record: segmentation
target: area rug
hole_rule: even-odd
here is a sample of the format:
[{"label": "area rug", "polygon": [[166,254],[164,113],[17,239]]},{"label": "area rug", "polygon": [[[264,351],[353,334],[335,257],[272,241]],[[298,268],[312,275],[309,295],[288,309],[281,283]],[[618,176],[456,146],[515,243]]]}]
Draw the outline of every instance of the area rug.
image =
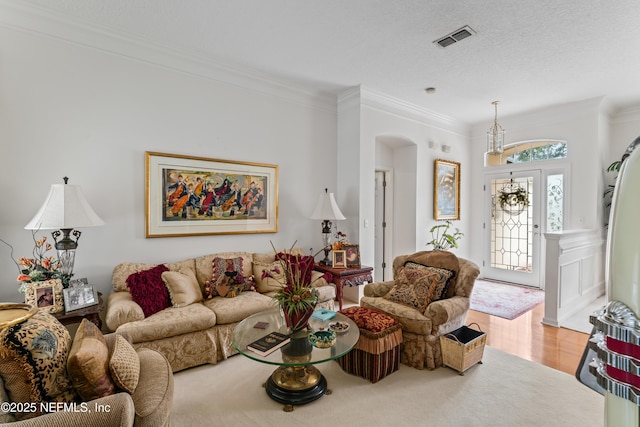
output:
[{"label": "area rug", "polygon": [[478,279],[475,283],[471,294],[470,309],[511,320],[525,313],[544,302],[544,291],[533,288]]},{"label": "area rug", "polygon": [[452,369],[443,367],[432,371],[415,369],[401,364],[400,369],[374,384],[359,377],[345,373],[336,362],[331,361],[316,365],[324,375],[332,392],[311,403],[295,407],[293,412],[284,412],[281,405],[268,397],[262,385],[276,367],[251,360],[241,355],[236,355],[215,365],[205,365],[176,373],[171,422],[172,427],[193,426],[326,426],[422,426],[439,427],[490,426],[495,427],[510,426],[552,426],[604,426],[604,398],[571,375],[523,359],[486,346],[483,358],[484,363],[473,366],[462,376]]}]

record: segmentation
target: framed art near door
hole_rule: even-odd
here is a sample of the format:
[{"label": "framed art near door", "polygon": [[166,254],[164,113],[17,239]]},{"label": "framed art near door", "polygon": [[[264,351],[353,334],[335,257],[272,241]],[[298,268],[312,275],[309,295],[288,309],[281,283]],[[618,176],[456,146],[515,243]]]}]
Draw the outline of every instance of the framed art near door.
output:
[{"label": "framed art near door", "polygon": [[460,220],[460,163],[451,161],[436,159],[434,166],[434,198],[433,203],[435,220]]}]

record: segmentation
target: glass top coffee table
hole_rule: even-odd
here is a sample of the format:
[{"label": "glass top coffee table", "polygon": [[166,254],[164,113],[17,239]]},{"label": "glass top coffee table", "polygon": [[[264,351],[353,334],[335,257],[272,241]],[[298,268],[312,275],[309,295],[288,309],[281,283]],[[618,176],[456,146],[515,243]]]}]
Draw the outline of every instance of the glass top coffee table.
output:
[{"label": "glass top coffee table", "polygon": [[[311,402],[330,392],[327,388],[327,381],[314,364],[333,360],[346,354],[354,347],[359,338],[359,330],[357,326],[352,320],[340,313],[336,313],[336,317],[327,321],[322,321],[311,318],[309,322],[309,329],[291,334],[279,309],[274,309],[255,314],[241,321],[235,328],[233,334],[233,345],[242,355],[259,362],[279,366],[267,380],[264,386],[268,395],[274,400],[285,405],[284,411],[293,411],[293,405],[299,405]],[[292,341],[264,357],[248,349],[247,345],[265,336],[271,332],[279,332],[286,335],[290,335]],[[328,330],[329,324],[335,321],[347,323],[349,326],[347,331],[336,335],[336,341],[334,345],[328,348],[319,348],[312,345],[309,341],[309,334],[315,331]],[[255,327],[262,324],[263,328]]]}]

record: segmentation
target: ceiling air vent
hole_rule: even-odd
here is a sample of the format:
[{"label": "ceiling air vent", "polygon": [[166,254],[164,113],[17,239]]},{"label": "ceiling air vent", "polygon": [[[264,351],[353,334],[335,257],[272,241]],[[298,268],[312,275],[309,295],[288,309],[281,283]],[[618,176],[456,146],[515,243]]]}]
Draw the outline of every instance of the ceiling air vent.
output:
[{"label": "ceiling air vent", "polygon": [[463,26],[465,27],[460,28],[445,36],[438,39],[433,42],[444,48],[460,41],[475,34],[475,31],[468,26]]}]

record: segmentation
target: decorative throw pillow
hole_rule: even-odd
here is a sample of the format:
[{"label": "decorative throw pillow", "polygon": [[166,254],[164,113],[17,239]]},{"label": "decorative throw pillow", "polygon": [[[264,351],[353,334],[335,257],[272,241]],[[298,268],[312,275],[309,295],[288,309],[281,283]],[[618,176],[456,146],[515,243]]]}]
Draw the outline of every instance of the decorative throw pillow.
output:
[{"label": "decorative throw pillow", "polygon": [[282,265],[280,261],[274,261],[276,262],[269,263],[253,262],[253,272],[255,279],[258,292],[263,293],[267,293],[281,289],[284,283],[284,274]]},{"label": "decorative throw pillow", "polygon": [[423,266],[443,268],[452,272],[453,274],[448,284],[445,293],[446,298],[452,297],[455,293],[456,282],[459,270],[459,261],[457,257],[454,253],[447,251],[439,251],[425,251],[417,252],[408,256],[404,264],[411,262],[423,265]]},{"label": "decorative throw pillow", "polygon": [[148,270],[132,274],[128,277],[126,282],[133,300],[141,307],[146,318],[153,314],[171,306],[171,303],[168,290],[162,278],[162,273],[170,270],[163,263]]},{"label": "decorative throw pillow", "polygon": [[110,378],[108,369],[109,355],[108,347],[104,337],[96,325],[84,318],[76,332],[67,362],[67,370],[75,389],[83,400],[89,400],[114,394],[114,385]]},{"label": "decorative throw pillow", "polygon": [[[241,291],[255,291],[255,287],[252,277],[246,278],[243,274],[243,258],[237,257],[228,259],[219,257],[215,257],[212,261],[213,271],[213,276],[210,281],[205,282],[205,286],[203,292],[203,298],[208,299],[218,296],[226,296],[230,297],[238,295]],[[225,294],[221,295],[216,288],[219,286],[225,290]],[[233,288],[235,292],[228,293],[227,285],[229,289]]]},{"label": "decorative throw pillow", "polygon": [[17,412],[13,415],[18,421],[40,415],[39,408],[40,402],[53,401],[72,402],[77,397],[67,373],[66,362],[71,344],[71,338],[67,329],[50,314],[43,312],[38,312],[24,322],[0,330],[0,375],[4,380],[4,386],[11,402],[32,404],[36,403],[38,407],[36,411],[22,412]]},{"label": "decorative throw pillow", "polygon": [[244,283],[236,283],[236,277],[238,273],[235,271],[225,272],[225,273],[219,277],[215,285],[215,289],[218,295],[222,297],[231,298],[238,296],[242,292],[244,287]]},{"label": "decorative throw pillow", "polygon": [[398,276],[395,280],[395,284],[389,292],[384,297],[385,299],[405,305],[417,309],[422,313],[433,300],[438,281],[438,278],[436,274],[422,270],[405,269],[401,270]]},{"label": "decorative throw pillow", "polygon": [[161,274],[161,277],[165,284],[169,292],[171,302],[174,307],[183,307],[202,300],[203,299],[201,290],[194,273],[190,270],[186,270],[182,271],[166,271]]},{"label": "decorative throw pillow", "polygon": [[430,272],[438,276],[438,281],[434,295],[434,301],[440,300],[445,298],[449,283],[451,282],[451,278],[455,275],[452,271],[442,268],[432,267],[425,266],[411,262],[407,262],[405,265],[405,269],[415,269]]},{"label": "decorative throw pillow", "polygon": [[138,354],[129,342],[122,335],[116,335],[112,354],[109,361],[109,369],[112,379],[116,386],[130,394],[134,392],[139,382],[140,362]]},{"label": "decorative throw pillow", "polygon": [[212,262],[213,272],[212,281],[217,281],[220,276],[227,272],[237,272],[236,279],[235,277],[236,283],[240,284],[244,283],[245,279],[242,273],[243,271],[243,258],[240,257],[228,258],[215,257]]}]

